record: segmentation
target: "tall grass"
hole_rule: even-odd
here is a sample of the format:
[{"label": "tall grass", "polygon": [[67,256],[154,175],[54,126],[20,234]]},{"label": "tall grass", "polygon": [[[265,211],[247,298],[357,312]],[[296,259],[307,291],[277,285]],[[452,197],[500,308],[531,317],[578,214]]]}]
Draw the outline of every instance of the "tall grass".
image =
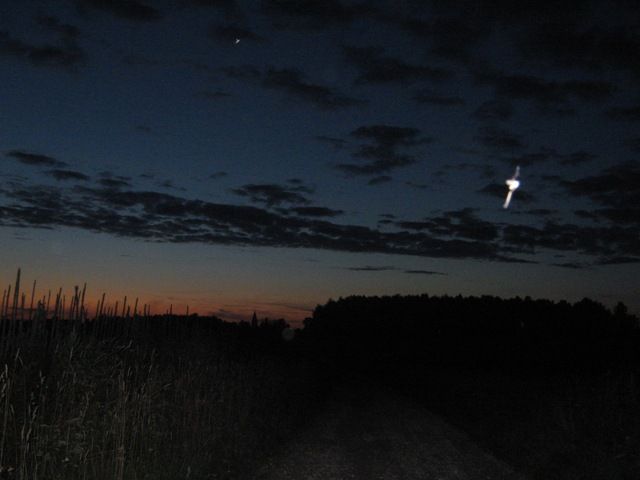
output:
[{"label": "tall grass", "polygon": [[[2,346],[0,357],[0,478],[25,479],[193,479],[240,478],[284,439],[310,412],[318,392],[311,368],[302,361],[293,362],[284,355],[277,341],[253,330],[207,318],[169,316],[119,317],[100,315],[88,322],[82,315],[82,294],[76,289],[69,311],[72,319],[64,319],[58,315],[21,321],[10,306],[11,314],[3,317]],[[56,304],[62,305],[59,293]]]}]

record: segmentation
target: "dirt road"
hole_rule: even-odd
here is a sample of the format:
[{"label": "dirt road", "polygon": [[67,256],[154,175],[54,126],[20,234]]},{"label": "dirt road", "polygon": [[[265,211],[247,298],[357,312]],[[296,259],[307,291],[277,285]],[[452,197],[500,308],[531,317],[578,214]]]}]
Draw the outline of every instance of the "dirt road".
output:
[{"label": "dirt road", "polygon": [[520,480],[524,478],[480,448],[465,434],[409,399],[362,384],[339,387],[322,413],[281,452],[255,473],[256,480],[437,480],[470,479]]}]

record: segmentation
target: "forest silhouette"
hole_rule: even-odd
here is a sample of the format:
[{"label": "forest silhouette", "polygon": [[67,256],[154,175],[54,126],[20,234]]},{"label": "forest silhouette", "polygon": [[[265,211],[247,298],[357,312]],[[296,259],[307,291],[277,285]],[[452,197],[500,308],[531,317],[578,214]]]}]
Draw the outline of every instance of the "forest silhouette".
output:
[{"label": "forest silhouette", "polygon": [[372,370],[421,365],[498,368],[503,369],[541,369],[608,368],[618,365],[629,365],[639,360],[640,332],[637,318],[629,314],[625,305],[620,302],[612,312],[601,304],[586,298],[572,305],[565,301],[556,302],[526,298],[503,299],[491,296],[472,297],[430,296],[425,294],[417,296],[392,296],[374,297],[352,296],[329,302],[315,309],[311,318],[306,319],[303,333],[316,357],[326,358],[336,365],[355,366]]}]

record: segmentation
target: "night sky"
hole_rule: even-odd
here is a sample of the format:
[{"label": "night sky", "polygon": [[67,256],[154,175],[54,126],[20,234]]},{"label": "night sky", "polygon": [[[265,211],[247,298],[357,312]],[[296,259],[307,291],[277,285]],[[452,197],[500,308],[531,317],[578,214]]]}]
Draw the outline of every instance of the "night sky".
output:
[{"label": "night sky", "polygon": [[[640,312],[640,13],[635,1],[519,2],[499,0],[409,2],[174,0],[30,0],[0,4],[0,279],[5,289],[21,266],[25,283],[37,279],[39,293],[86,283],[90,305],[105,291],[109,300],[138,297],[160,314],[172,303],[174,309],[248,320],[252,313],[299,323],[318,304],[352,294],[500,295],[576,301],[586,296],[612,306],[623,300],[634,314]],[[520,165],[520,184],[508,209],[503,209],[507,180]]]}]

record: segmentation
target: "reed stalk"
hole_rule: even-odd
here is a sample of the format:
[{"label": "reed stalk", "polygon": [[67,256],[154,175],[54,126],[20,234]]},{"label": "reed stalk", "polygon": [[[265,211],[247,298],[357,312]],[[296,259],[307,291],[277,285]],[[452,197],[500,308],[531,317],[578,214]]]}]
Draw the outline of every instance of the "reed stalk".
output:
[{"label": "reed stalk", "polygon": [[7,296],[7,300],[6,302],[4,316],[7,317],[8,317],[9,307],[9,300],[11,296],[11,290],[12,288],[11,283],[8,287]]},{"label": "reed stalk", "polygon": [[32,320],[33,306],[34,299],[35,295],[36,284],[36,280],[34,280],[32,290],[30,305],[29,310],[29,320]]},{"label": "reed stalk", "polygon": [[84,283],[82,292],[81,301],[81,322],[84,322],[84,318],[83,317],[82,312],[84,312],[84,304],[86,289],[86,283]]},{"label": "reed stalk", "polygon": [[49,288],[46,303],[46,308],[45,315],[47,318],[49,314],[50,304],[51,294],[51,290]]},{"label": "reed stalk", "polygon": [[12,320],[16,321],[17,312],[18,300],[19,302],[20,280],[21,270],[22,269],[18,268],[14,292],[14,297],[12,311]]}]

